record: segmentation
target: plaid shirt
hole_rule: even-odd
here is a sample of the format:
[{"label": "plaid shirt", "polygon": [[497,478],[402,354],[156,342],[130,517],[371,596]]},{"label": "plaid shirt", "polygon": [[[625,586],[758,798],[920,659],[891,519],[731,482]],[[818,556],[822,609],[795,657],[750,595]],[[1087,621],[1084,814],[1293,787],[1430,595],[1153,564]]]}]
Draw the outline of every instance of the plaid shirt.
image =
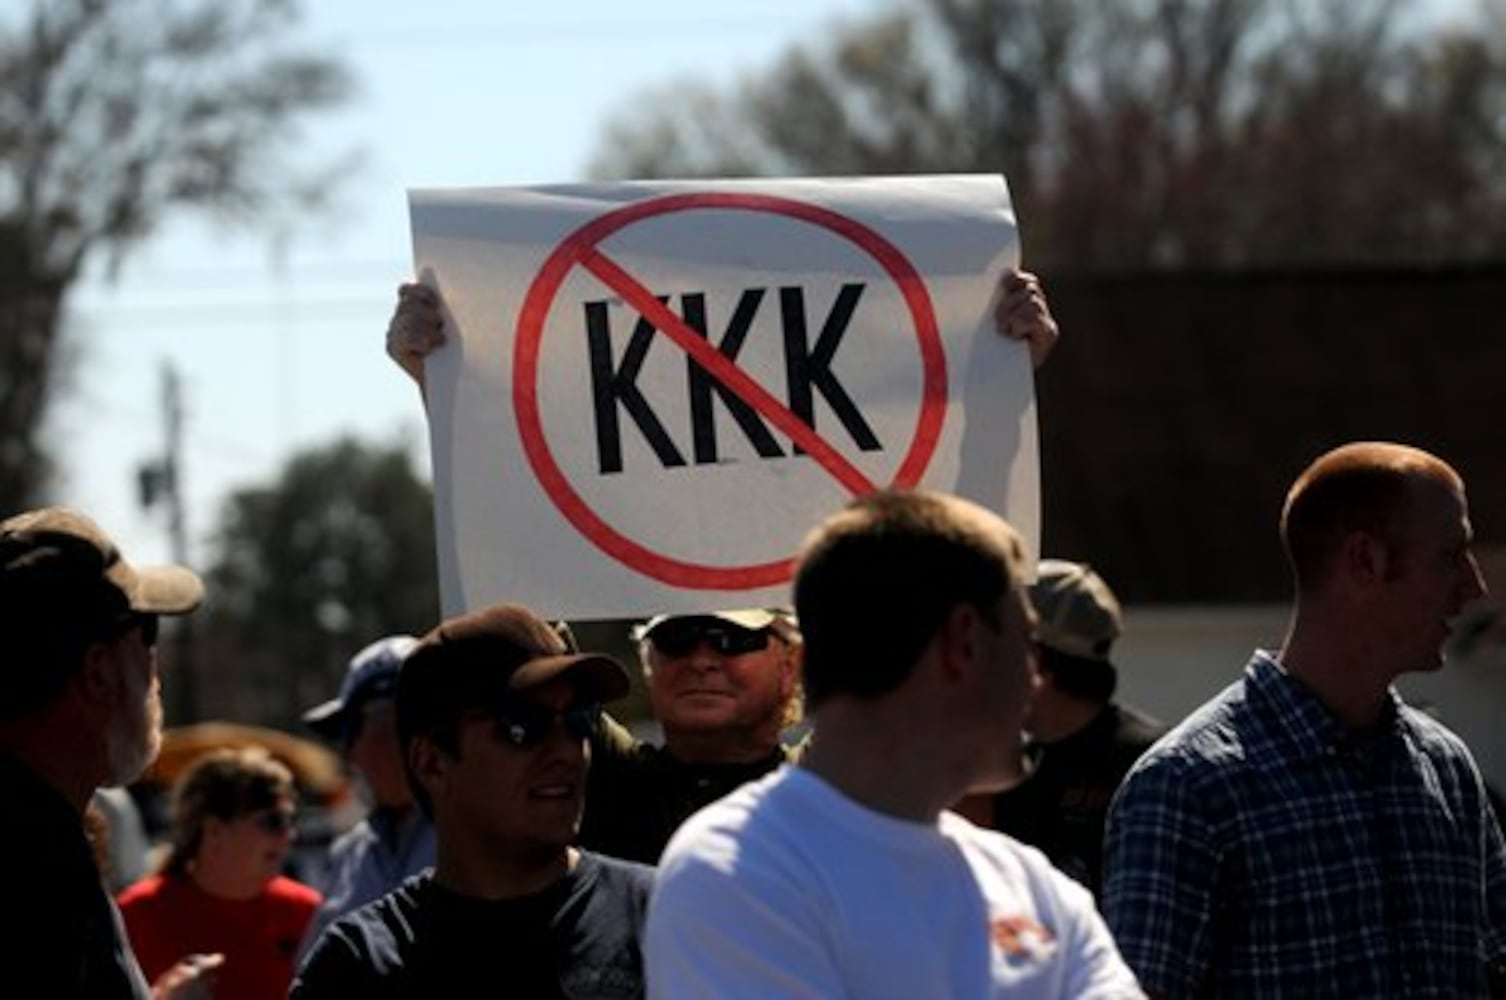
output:
[{"label": "plaid shirt", "polygon": [[1145,756],[1127,778],[1112,806],[1107,833],[1103,911],[1124,956],[1151,994],[1174,996],[1478,997],[1488,995],[1487,969],[1506,966],[1506,845],[1486,799],[1481,776],[1460,739],[1392,694],[1383,725],[1366,740],[1358,740],[1268,654],[1257,652],[1241,679],[1188,718]]}]

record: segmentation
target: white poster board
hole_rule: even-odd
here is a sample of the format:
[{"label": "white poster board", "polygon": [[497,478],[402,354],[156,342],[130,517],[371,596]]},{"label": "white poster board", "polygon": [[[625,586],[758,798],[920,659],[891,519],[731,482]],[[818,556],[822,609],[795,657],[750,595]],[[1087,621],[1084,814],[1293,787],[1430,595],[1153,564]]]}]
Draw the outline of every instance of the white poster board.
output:
[{"label": "white poster board", "polygon": [[856,495],[894,484],[957,492],[1003,513],[1038,552],[1038,463],[1032,371],[1025,346],[997,335],[992,319],[1000,275],[1019,263],[1016,227],[1005,183],[998,175],[762,181],[644,182],[410,192],[417,273],[443,295],[448,343],[428,359],[426,375],[442,594],[446,614],[500,600],[521,602],[548,616],[585,619],[787,604],[792,561],[807,530]]}]

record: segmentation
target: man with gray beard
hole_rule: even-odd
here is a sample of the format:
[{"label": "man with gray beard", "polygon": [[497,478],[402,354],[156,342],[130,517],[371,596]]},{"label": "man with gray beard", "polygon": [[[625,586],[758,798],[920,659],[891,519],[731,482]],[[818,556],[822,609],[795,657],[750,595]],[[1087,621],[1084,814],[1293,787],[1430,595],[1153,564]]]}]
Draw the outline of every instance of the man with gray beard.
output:
[{"label": "man with gray beard", "polygon": [[[9,868],[8,886],[14,904],[0,920],[0,966],[8,995],[88,998],[152,996],[122,930],[119,913],[106,891],[84,834],[83,813],[96,788],[130,783],[153,761],[161,742],[162,707],[155,645],[159,616],[185,614],[198,607],[204,590],[198,577],[183,567],[136,568],[127,563],[109,537],[89,517],[61,507],[24,512],[0,523],[0,622],[5,651],[0,654],[0,797],[7,821],[0,825],[0,853]],[[157,983],[157,996],[188,995],[206,963],[185,963]]]}]

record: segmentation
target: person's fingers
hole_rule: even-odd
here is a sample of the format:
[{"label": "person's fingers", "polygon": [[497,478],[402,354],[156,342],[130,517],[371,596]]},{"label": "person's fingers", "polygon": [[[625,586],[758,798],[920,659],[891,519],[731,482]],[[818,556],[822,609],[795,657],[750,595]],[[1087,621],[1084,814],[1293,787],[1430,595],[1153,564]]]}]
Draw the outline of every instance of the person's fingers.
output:
[{"label": "person's fingers", "polygon": [[1032,289],[1039,291],[1040,286],[1038,277],[1033,272],[1012,270],[1004,273],[1002,284],[1006,297]]},{"label": "person's fingers", "polygon": [[389,323],[386,338],[386,350],[389,356],[414,378],[421,380],[423,358],[446,342],[443,330],[443,315],[437,293],[427,286],[415,283],[399,285],[397,306]]},{"label": "person's fingers", "polygon": [[1027,328],[1034,323],[1043,315],[1048,315],[1044,298],[1038,289],[1027,284],[1017,284],[1007,289],[995,305],[995,325],[1000,333],[1017,339],[1023,339]]},{"label": "person's fingers", "polygon": [[212,997],[217,975],[216,970],[226,961],[222,953],[190,955],[176,963],[159,977],[152,987],[152,996],[158,1000],[207,1000]]},{"label": "person's fingers", "polygon": [[400,301],[411,301],[433,305],[437,308],[439,300],[436,292],[429,286],[416,282],[405,282],[400,285],[398,290]]},{"label": "person's fingers", "polygon": [[1002,321],[1017,321],[1027,322],[1043,317],[1049,317],[1049,312],[1043,293],[1036,289],[1027,288],[1012,293],[1001,300],[997,308]]},{"label": "person's fingers", "polygon": [[1001,279],[1002,292],[995,307],[994,318],[996,329],[1001,335],[1027,343],[1033,366],[1039,367],[1055,347],[1060,336],[1060,330],[1051,314],[1038,278],[1030,272],[1007,272]]}]

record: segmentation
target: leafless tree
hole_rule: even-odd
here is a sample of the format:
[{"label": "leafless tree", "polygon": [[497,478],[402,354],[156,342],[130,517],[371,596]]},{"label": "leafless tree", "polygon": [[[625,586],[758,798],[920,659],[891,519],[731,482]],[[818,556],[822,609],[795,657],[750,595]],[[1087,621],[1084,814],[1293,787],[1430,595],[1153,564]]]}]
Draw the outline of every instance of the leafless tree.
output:
[{"label": "leafless tree", "polygon": [[286,40],[297,22],[296,4],[289,0],[38,0],[0,20],[0,510],[13,510],[38,500],[50,468],[39,433],[60,378],[66,296],[91,262],[113,266],[170,217],[186,209],[208,210],[233,223],[263,222],[328,190],[331,178],[326,170],[295,171],[288,155],[298,126],[312,113],[346,98],[351,84],[340,63],[301,51]]},{"label": "leafless tree", "polygon": [[628,102],[642,111],[614,116],[591,167],[598,177],[1002,172],[1010,182],[1029,259],[1039,268],[1099,271],[1133,268],[1469,261],[1506,256],[1506,0],[1480,0],[1473,17],[1453,24],[1430,20],[1423,0],[895,0],[869,18],[836,25],[827,42],[798,47],[727,91],[684,80]]}]

